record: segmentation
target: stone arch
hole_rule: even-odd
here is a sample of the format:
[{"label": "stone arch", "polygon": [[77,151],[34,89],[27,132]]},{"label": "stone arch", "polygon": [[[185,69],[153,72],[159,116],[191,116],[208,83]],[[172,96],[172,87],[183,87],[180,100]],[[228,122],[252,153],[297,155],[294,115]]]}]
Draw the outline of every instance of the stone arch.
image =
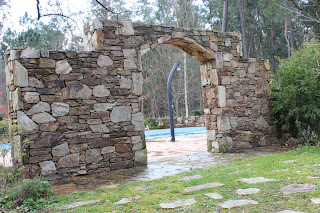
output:
[{"label": "stone arch", "polygon": [[201,62],[201,79],[205,109],[207,136],[208,151],[219,152],[227,152],[239,149],[248,148],[268,144],[272,137],[269,130],[270,124],[268,93],[270,93],[269,77],[270,69],[269,61],[261,59],[244,59],[242,56],[242,42],[240,33],[211,31],[207,30],[147,25],[127,22],[116,22],[95,20],[91,24],[87,25],[87,29],[92,29],[86,32],[87,37],[91,38],[94,42],[95,49],[107,49],[111,47],[105,44],[110,43],[110,32],[106,33],[106,29],[114,28],[115,33],[115,37],[123,41],[122,45],[120,45],[122,49],[129,47],[136,50],[138,56],[134,59],[137,66],[137,71],[141,70],[141,63],[139,59],[141,55],[159,44],[171,44],[183,50],[194,57]]},{"label": "stone arch", "polygon": [[270,66],[268,60],[258,59],[243,59],[242,54],[242,42],[240,33],[227,33],[196,29],[167,27],[96,19],[84,26],[84,44],[86,51],[82,52],[66,51],[41,51],[29,49],[14,49],[5,55],[8,99],[10,121],[25,126],[25,131],[20,134],[36,141],[30,147],[22,161],[29,175],[41,171],[42,175],[55,179],[78,175],[128,168],[147,164],[147,155],[144,134],[143,116],[141,107],[142,83],[141,63],[139,59],[143,53],[162,43],[174,45],[193,56],[201,62],[200,68],[202,92],[204,101],[208,151],[217,152],[231,151],[258,146],[267,145],[272,138],[271,118],[269,114]]}]

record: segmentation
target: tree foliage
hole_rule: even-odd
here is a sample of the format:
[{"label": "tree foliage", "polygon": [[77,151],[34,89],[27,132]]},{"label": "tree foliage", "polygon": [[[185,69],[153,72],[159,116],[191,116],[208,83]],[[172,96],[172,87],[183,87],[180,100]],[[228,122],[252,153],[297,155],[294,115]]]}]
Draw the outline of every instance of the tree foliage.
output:
[{"label": "tree foliage", "polygon": [[302,137],[307,133],[316,134],[320,135],[320,56],[320,44],[314,41],[304,42],[301,49],[298,51],[294,51],[290,59],[281,60],[277,77],[279,78],[279,82],[277,86],[277,90],[273,93],[274,98],[273,105],[273,112],[276,122],[282,133],[288,133],[295,137]]}]

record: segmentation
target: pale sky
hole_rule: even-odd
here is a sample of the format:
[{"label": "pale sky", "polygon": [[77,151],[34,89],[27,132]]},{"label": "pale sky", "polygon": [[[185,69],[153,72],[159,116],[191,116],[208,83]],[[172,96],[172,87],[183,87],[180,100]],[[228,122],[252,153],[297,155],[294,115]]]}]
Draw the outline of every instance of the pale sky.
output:
[{"label": "pale sky", "polygon": [[[5,23],[5,27],[15,27],[13,28],[19,31],[19,20],[25,13],[26,12],[33,18],[37,18],[37,9],[36,0],[11,0],[10,16],[8,18],[7,22]],[[63,2],[66,6],[70,6],[65,8],[70,8],[71,12],[77,12],[81,10],[85,11],[88,10],[89,6],[88,0],[67,0],[61,2]],[[43,9],[44,8],[48,6],[47,0],[40,0],[40,5]],[[64,14],[68,15],[69,11],[65,10],[67,11],[63,11]],[[42,21],[45,21],[45,18],[41,18]]]}]

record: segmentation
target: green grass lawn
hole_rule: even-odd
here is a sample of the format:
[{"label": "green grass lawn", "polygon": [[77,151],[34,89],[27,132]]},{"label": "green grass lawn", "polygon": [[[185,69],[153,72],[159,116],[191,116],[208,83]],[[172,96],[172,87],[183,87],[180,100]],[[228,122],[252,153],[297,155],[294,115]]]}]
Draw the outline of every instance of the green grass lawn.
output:
[{"label": "green grass lawn", "polygon": [[[88,191],[76,192],[65,196],[61,196],[56,199],[60,202],[50,206],[55,213],[57,207],[78,201],[101,199],[101,202],[67,210],[63,210],[62,212],[165,212],[276,212],[288,209],[303,212],[320,212],[320,206],[311,202],[310,198],[320,198],[320,147],[303,147],[283,153],[247,159],[213,167],[209,169],[201,169],[156,180],[150,181],[142,181],[114,187],[101,187],[93,191]],[[287,195],[280,190],[283,186],[295,183],[307,183],[317,185],[316,191]],[[236,200],[238,199],[251,199],[259,202],[259,205],[249,205],[232,209],[227,211],[219,209],[217,205],[228,200]],[[198,203],[193,205],[170,210],[162,209],[158,204],[182,200],[191,199],[193,197]],[[223,186],[191,192],[185,192],[183,188],[213,182],[219,182],[225,184]],[[240,178],[263,177],[275,180],[265,183],[249,184],[238,181]],[[262,191],[252,195],[239,196],[234,192],[240,188],[258,188]],[[119,205],[112,204],[123,198],[130,198],[140,196],[139,200],[130,203]],[[205,178],[189,181],[179,181],[180,178],[190,175],[200,175]],[[215,200],[203,194],[218,192],[223,196],[223,200]],[[153,185],[152,188],[145,190],[137,190],[136,187],[144,186]]]}]

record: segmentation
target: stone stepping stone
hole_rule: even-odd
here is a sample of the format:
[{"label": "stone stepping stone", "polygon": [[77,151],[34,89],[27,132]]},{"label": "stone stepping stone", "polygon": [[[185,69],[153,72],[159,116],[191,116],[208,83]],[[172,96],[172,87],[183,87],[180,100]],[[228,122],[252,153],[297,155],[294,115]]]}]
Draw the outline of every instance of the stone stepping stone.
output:
[{"label": "stone stepping stone", "polygon": [[241,206],[251,204],[255,204],[253,205],[260,204],[256,201],[252,200],[230,200],[228,201],[227,201],[221,204],[217,204],[221,207],[225,209],[230,209],[232,208]]},{"label": "stone stepping stone", "polygon": [[290,184],[292,185],[288,185],[282,188],[281,189],[284,194],[292,194],[302,192],[314,191],[316,187],[315,185],[311,184]]},{"label": "stone stepping stone", "polygon": [[312,198],[311,201],[315,204],[320,204],[320,198]]},{"label": "stone stepping stone", "polygon": [[198,203],[193,199],[190,199],[182,201],[179,200],[174,202],[168,203],[163,203],[159,204],[162,208],[169,209],[179,208],[180,207],[192,205]]},{"label": "stone stepping stone", "polygon": [[239,174],[243,172],[240,171],[235,171],[233,172],[228,173],[230,174]]},{"label": "stone stepping stone", "polygon": [[124,204],[139,200],[141,197],[139,196],[131,198],[124,198],[120,200],[119,201],[114,203],[116,205]]},{"label": "stone stepping stone", "polygon": [[289,210],[284,210],[276,213],[303,213],[305,212],[301,212]]},{"label": "stone stepping stone", "polygon": [[76,202],[69,204],[66,205],[61,207],[58,207],[58,209],[63,210],[74,208],[76,208],[84,205],[98,203],[102,200],[98,199],[100,200],[96,200],[82,201]]},{"label": "stone stepping stone", "polygon": [[137,187],[134,189],[141,190],[145,190],[150,189],[154,187],[154,185],[149,185],[145,186]]},{"label": "stone stepping stone", "polygon": [[218,199],[223,199],[223,197],[218,193],[208,193],[204,195],[211,197],[209,198]]},{"label": "stone stepping stone", "polygon": [[261,189],[255,188],[248,188],[246,189],[237,189],[236,192],[238,195],[249,195],[258,193],[260,190]]},{"label": "stone stepping stone", "polygon": [[287,161],[282,161],[282,163],[295,163],[297,161],[295,160],[285,160]]},{"label": "stone stepping stone", "polygon": [[319,177],[315,175],[311,176],[307,176],[306,178],[311,179],[318,179]]},{"label": "stone stepping stone", "polygon": [[261,183],[270,181],[274,181],[274,179],[269,179],[262,177],[256,177],[252,178],[243,178],[238,181],[243,182],[251,184]]},{"label": "stone stepping stone", "polygon": [[224,184],[217,182],[213,182],[215,183],[209,183],[201,185],[191,186],[193,187],[188,187],[183,190],[186,192],[190,192],[204,189],[216,187],[221,186],[225,185]]},{"label": "stone stepping stone", "polygon": [[192,176],[187,176],[180,179],[179,181],[188,181],[197,179],[201,179],[204,177],[200,175],[194,175]]}]

